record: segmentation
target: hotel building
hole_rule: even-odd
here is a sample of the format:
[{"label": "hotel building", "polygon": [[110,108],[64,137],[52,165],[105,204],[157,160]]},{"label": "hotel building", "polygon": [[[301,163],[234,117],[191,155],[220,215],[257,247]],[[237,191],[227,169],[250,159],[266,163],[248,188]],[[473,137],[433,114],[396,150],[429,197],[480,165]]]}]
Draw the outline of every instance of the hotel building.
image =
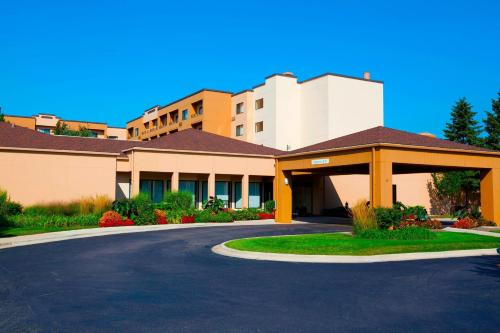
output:
[{"label": "hotel building", "polygon": [[54,130],[58,122],[61,122],[67,125],[70,130],[78,130],[81,128],[86,128],[91,132],[91,136],[98,138],[117,139],[127,139],[127,133],[125,128],[112,127],[107,125],[106,123],[81,121],[77,120],[64,120],[52,114],[38,114],[30,117],[26,116],[5,115],[6,122],[40,132],[46,134],[54,134]]}]

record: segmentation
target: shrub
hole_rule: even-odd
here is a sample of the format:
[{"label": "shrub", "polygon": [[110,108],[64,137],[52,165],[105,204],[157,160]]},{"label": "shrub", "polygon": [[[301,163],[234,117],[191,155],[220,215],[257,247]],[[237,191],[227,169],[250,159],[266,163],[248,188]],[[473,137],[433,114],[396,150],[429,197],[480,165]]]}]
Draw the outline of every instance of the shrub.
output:
[{"label": "shrub", "polygon": [[49,202],[51,203],[38,204],[25,208],[24,214],[28,215],[37,216],[43,216],[41,215],[48,216],[53,215],[70,216],[74,216],[79,215],[79,202],[71,202],[67,203],[59,202]]},{"label": "shrub", "polygon": [[148,194],[144,193],[140,193],[132,199],[134,203],[136,211],[135,215],[130,216],[134,221],[136,225],[156,224],[156,218],[153,205],[150,199]]},{"label": "shrub", "polygon": [[248,209],[244,209],[233,211],[231,213],[234,221],[235,220],[239,221],[250,220],[256,220],[260,219],[259,214],[259,210],[258,210],[254,208],[250,208]]},{"label": "shrub", "polygon": [[425,225],[426,228],[438,230],[443,228],[442,223],[438,220],[434,219],[430,219],[426,221],[424,225]]},{"label": "shrub", "polygon": [[18,215],[22,213],[22,210],[23,208],[21,204],[16,202],[8,201],[6,204],[6,214],[11,216],[14,215]]},{"label": "shrub", "polygon": [[483,218],[479,218],[477,221],[477,226],[497,226],[497,224],[495,222],[487,220]]},{"label": "shrub", "polygon": [[425,223],[421,221],[411,220],[412,219],[408,219],[403,221],[399,224],[399,228],[417,227],[424,227],[425,225]]},{"label": "shrub", "polygon": [[164,211],[157,209],[154,210],[154,211],[156,219],[156,224],[166,224],[168,223],[166,214]]},{"label": "shrub", "polygon": [[228,212],[220,212],[216,214],[213,213],[208,210],[202,210],[204,211],[200,211],[195,214],[195,222],[199,223],[208,222],[233,222],[233,214],[232,214]]},{"label": "shrub", "polygon": [[0,218],[2,217],[6,217],[7,213],[7,208],[8,196],[6,191],[2,191],[0,188]]},{"label": "shrub", "polygon": [[192,216],[182,216],[181,219],[181,223],[184,224],[195,223],[195,216],[191,215]]},{"label": "shrub", "polygon": [[276,205],[276,202],[273,200],[269,200],[265,202],[264,203],[264,208],[265,212],[269,213],[273,213],[275,209]]},{"label": "shrub", "polygon": [[215,198],[211,198],[213,199],[208,200],[203,203],[203,208],[212,212],[216,213],[224,209],[224,203],[221,199]]},{"label": "shrub", "polygon": [[432,239],[436,238],[435,233],[430,230],[426,228],[418,227],[412,226],[414,227],[409,227],[392,230],[382,229],[366,229],[356,233],[356,237],[367,239],[386,240],[419,240]]},{"label": "shrub", "polygon": [[191,192],[185,191],[181,191],[177,192],[167,191],[164,196],[163,202],[161,202],[162,208],[168,211],[173,210],[185,210],[190,209],[193,205],[193,196]]},{"label": "shrub", "polygon": [[10,216],[8,220],[8,225],[14,227],[33,227],[37,228],[60,227],[74,227],[79,226],[83,227],[92,226],[98,226],[100,215],[82,215],[74,216],[52,215],[45,215],[37,216],[21,214],[21,215]]},{"label": "shrub", "polygon": [[121,215],[118,213],[114,211],[106,211],[99,220],[99,226],[102,227],[110,227],[117,226],[121,225],[123,220]]},{"label": "shrub", "polygon": [[112,204],[112,210],[113,210],[126,217],[136,216],[137,215],[137,211],[136,206],[134,200],[130,199],[118,199],[120,200],[115,200]]},{"label": "shrub", "polygon": [[466,217],[459,220],[452,225],[453,228],[468,229],[474,228],[476,226],[476,222],[472,219],[468,217]]},{"label": "shrub", "polygon": [[82,215],[91,214],[95,214],[100,215],[107,211],[109,211],[112,207],[112,203],[110,198],[104,195],[97,195],[93,197],[87,197],[83,198],[78,201],[79,207],[79,213]]},{"label": "shrub", "polygon": [[428,218],[428,214],[426,210],[423,206],[413,206],[411,207],[406,207],[403,211],[403,215],[407,216],[412,215],[414,220],[415,219],[421,221],[426,221]]},{"label": "shrub", "polygon": [[376,217],[373,208],[369,207],[367,200],[359,200],[352,209],[353,217],[353,227],[355,232],[370,229],[376,229],[377,227]]},{"label": "shrub", "polygon": [[259,219],[263,220],[266,219],[273,219],[275,218],[274,213],[264,213],[260,212],[262,213],[258,213]]},{"label": "shrub", "polygon": [[392,208],[375,208],[375,212],[376,220],[378,227],[382,229],[387,229],[391,227],[398,227],[400,224],[403,217],[403,212],[400,210]]},{"label": "shrub", "polygon": [[22,210],[22,206],[18,203],[10,201],[9,197],[7,192],[0,189],[0,224],[3,225],[8,223],[8,217],[13,215],[17,215],[21,213]]}]

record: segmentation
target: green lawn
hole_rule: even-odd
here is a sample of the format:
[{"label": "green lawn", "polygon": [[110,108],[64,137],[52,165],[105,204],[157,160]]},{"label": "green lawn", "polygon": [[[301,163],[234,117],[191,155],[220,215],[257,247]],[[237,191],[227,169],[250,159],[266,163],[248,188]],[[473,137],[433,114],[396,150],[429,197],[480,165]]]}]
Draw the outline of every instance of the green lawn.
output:
[{"label": "green lawn", "polygon": [[98,226],[73,226],[71,227],[49,227],[45,228],[41,227],[0,227],[0,238],[36,234],[52,232],[60,231],[73,230],[82,229],[95,228]]},{"label": "green lawn", "polygon": [[226,246],[234,249],[246,251],[278,253],[323,255],[368,255],[415,252],[429,252],[453,250],[475,249],[500,248],[500,238],[470,234],[450,232],[437,232],[437,238],[430,240],[380,240],[362,239],[354,237],[350,235],[335,233],[314,234],[293,236],[265,237],[241,239],[228,242]]},{"label": "green lawn", "polygon": [[492,230],[488,231],[491,232],[500,233],[500,230]]}]

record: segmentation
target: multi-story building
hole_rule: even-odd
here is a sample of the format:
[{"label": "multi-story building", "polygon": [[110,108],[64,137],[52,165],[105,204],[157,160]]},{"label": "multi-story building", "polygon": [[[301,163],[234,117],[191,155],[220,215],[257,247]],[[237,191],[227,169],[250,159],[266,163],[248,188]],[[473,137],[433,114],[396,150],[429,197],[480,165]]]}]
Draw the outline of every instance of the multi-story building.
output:
[{"label": "multi-story building", "polygon": [[5,120],[10,123],[19,126],[31,129],[46,134],[54,134],[54,130],[58,122],[61,122],[67,125],[70,130],[78,130],[81,128],[85,128],[89,130],[93,136],[97,138],[120,139],[124,140],[127,139],[127,133],[125,128],[111,127],[105,123],[74,120],[64,120],[52,114],[38,114],[30,117],[24,116],[5,115]]},{"label": "multi-story building", "polygon": [[292,150],[373,127],[383,125],[383,82],[370,79],[369,73],[365,73],[364,77],[360,78],[328,73],[299,82],[292,73],[273,74],[266,78],[265,82],[245,91],[232,95],[232,124],[231,135],[235,138],[287,151]]},{"label": "multi-story building", "polygon": [[230,119],[231,107],[231,93],[214,90],[203,89],[192,94],[175,101],[164,106],[157,105],[147,110],[139,117],[127,122],[127,137],[130,139],[147,141],[190,128],[192,128],[229,137],[231,135],[230,131],[231,117]]}]

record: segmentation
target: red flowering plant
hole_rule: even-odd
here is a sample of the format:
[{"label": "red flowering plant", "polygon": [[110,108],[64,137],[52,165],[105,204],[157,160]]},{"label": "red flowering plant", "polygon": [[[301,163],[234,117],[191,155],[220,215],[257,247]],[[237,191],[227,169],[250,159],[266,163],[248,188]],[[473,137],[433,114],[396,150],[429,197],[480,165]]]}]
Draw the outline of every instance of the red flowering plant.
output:
[{"label": "red flowering plant", "polygon": [[134,222],[128,218],[124,220],[120,214],[114,211],[108,211],[103,214],[99,221],[99,226],[102,227],[110,227],[123,226],[127,226],[134,225]]},{"label": "red flowering plant", "polygon": [[155,212],[156,222],[158,224],[168,224],[167,217],[166,213],[164,211],[157,209],[155,209],[154,214]]},{"label": "red flowering plant", "polygon": [[195,217],[194,215],[191,215],[187,216],[182,216],[181,218],[181,222],[182,224],[195,223]]},{"label": "red flowering plant", "polygon": [[257,214],[261,220],[268,219],[274,219],[275,217],[274,213],[259,212],[258,214],[257,212]]},{"label": "red flowering plant", "polygon": [[460,219],[452,225],[453,228],[468,229],[474,228],[476,224],[474,220],[473,219],[469,217],[465,217],[465,218]]}]

